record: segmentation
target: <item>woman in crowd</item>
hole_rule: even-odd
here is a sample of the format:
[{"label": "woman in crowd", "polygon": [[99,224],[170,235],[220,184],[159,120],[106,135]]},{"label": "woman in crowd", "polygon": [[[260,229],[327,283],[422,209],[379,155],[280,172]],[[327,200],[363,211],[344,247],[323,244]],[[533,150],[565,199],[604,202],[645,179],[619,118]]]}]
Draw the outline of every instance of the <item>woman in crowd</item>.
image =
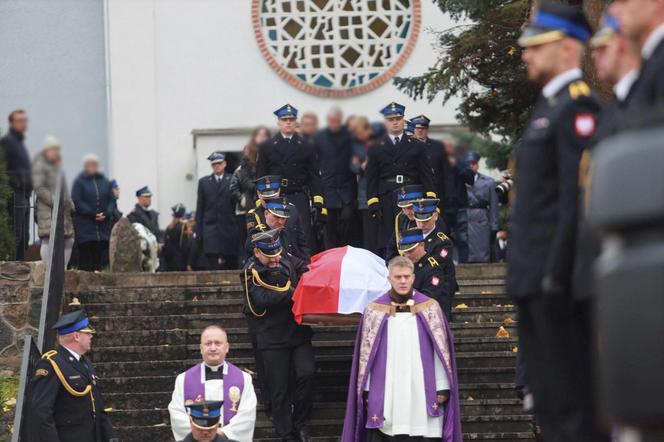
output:
[{"label": "woman in crowd", "polygon": [[239,167],[234,171],[230,186],[231,193],[235,204],[235,213],[241,237],[240,244],[244,245],[246,240],[247,233],[245,220],[247,211],[254,207],[256,198],[254,180],[259,177],[255,177],[258,148],[258,145],[271,137],[270,131],[265,126],[259,126],[252,132],[250,140],[243,150],[243,156]]},{"label": "woman in crowd", "polygon": [[186,271],[191,247],[191,233],[187,227],[186,214],[186,208],[183,204],[179,203],[171,208],[172,212],[172,221],[166,229],[164,237],[164,246],[162,254],[165,267],[164,271]]},{"label": "woman in crowd", "polygon": [[76,210],[74,220],[74,225],[79,256],[79,269],[89,271],[100,271],[107,260],[110,236],[112,225],[112,216],[116,208],[116,201],[113,194],[111,183],[100,170],[100,164],[98,159],[95,155],[89,154],[83,158],[83,169],[74,182],[72,190],[72,197]]},{"label": "woman in crowd", "polygon": [[[59,142],[52,136],[48,136],[44,139],[42,151],[33,159],[32,172],[32,179],[36,197],[35,217],[38,228],[38,235],[41,241],[40,253],[42,261],[48,262],[49,244],[52,214],[56,189],[57,178],[61,169],[62,162]],[[65,268],[70,259],[74,241],[74,229],[72,221],[72,214],[74,207],[63,173],[62,177],[63,209],[65,248]]]}]

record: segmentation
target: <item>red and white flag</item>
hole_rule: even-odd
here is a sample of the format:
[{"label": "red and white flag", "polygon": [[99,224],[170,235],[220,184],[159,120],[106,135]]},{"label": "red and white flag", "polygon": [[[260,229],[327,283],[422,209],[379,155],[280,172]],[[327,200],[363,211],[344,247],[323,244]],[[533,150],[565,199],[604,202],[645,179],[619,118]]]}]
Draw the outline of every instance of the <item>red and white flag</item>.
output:
[{"label": "red and white flag", "polygon": [[303,315],[312,314],[341,314],[362,313],[367,304],[385,293],[391,288],[387,278],[388,272],[384,260],[371,252],[364,249],[346,246],[325,251],[312,257],[308,272],[304,273],[298,284],[293,296],[294,305],[292,310],[296,321],[301,324]]}]

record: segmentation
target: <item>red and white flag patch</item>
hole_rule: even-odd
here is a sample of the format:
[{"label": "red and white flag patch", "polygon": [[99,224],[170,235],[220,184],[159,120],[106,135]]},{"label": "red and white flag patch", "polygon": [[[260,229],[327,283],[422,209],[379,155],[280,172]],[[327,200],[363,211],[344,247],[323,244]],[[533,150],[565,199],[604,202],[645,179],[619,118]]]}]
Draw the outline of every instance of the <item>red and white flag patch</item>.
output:
[{"label": "red and white flag patch", "polygon": [[440,282],[440,279],[438,277],[434,276],[433,276],[431,280],[431,284],[435,286],[438,286]]},{"label": "red and white flag patch", "polygon": [[596,124],[595,123],[595,115],[587,113],[577,114],[575,116],[575,122],[574,122],[576,134],[581,137],[585,138],[589,137],[594,134]]},{"label": "red and white flag patch", "polygon": [[442,248],[439,254],[441,256],[439,257],[446,258],[448,255],[448,250],[446,248]]}]

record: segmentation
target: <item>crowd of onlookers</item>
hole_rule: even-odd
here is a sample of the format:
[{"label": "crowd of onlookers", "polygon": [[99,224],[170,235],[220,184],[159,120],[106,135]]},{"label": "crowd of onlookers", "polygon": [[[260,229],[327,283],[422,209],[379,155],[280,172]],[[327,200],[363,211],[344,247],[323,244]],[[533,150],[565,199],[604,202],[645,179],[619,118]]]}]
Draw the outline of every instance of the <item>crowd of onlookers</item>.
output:
[{"label": "crowd of onlookers", "polygon": [[[60,171],[62,164],[61,145],[55,137],[47,136],[43,141],[41,150],[31,161],[24,140],[29,125],[26,111],[16,110],[9,115],[9,131],[0,139],[11,192],[8,209],[15,241],[15,260],[26,260],[31,223],[29,216],[34,201],[35,243],[39,248],[42,261],[48,257],[52,209],[57,177],[63,178],[65,263],[82,270],[101,270],[109,264],[109,242],[112,228],[122,215],[117,206],[120,190],[117,182],[104,175],[98,158],[90,153],[83,158],[83,167],[70,188]],[[365,171],[372,143],[385,135],[385,126],[362,116],[344,117],[339,109],[334,108],[326,115],[326,128],[320,129],[317,115],[309,111],[302,114],[298,127],[300,135],[318,149],[317,155],[328,218],[326,224],[313,224],[308,238],[313,252],[348,244],[378,252],[380,248],[376,223],[368,209]],[[223,228],[232,233],[231,247],[212,263],[196,233],[197,212],[177,203],[172,208],[172,217],[165,230],[160,229],[158,213],[151,209],[152,194],[147,185],[136,192],[136,206],[127,216],[132,223],[139,223],[152,233],[158,246],[160,271],[174,271],[237,268],[244,259],[243,251],[247,233],[245,216],[255,206],[256,196],[255,186],[258,146],[274,135],[268,127],[260,126],[253,130],[239,160],[216,162],[216,177],[226,177],[229,183],[228,191],[214,194],[216,210],[229,216],[216,217],[225,223]],[[507,232],[499,227],[499,204],[493,179],[479,172],[479,156],[456,144],[451,136],[442,142],[453,172],[449,191],[440,201],[441,216],[455,245],[455,261],[460,262],[506,261]],[[460,166],[471,173],[462,174]]]}]

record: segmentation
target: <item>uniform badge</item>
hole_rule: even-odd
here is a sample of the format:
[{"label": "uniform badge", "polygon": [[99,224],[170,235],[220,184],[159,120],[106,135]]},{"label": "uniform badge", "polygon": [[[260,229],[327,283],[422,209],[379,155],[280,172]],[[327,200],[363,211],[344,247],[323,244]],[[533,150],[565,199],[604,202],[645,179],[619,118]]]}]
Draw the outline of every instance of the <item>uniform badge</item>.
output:
[{"label": "uniform badge", "polygon": [[447,257],[449,252],[448,251],[446,248],[442,248],[439,254],[441,256],[439,257],[445,258]]},{"label": "uniform badge", "polygon": [[431,280],[431,284],[435,286],[438,286],[440,282],[439,278],[435,276],[433,276]]},{"label": "uniform badge", "polygon": [[35,372],[35,376],[42,376],[44,377],[48,375],[48,370],[44,369],[37,369]]},{"label": "uniform badge", "polygon": [[595,129],[595,117],[593,114],[589,114],[576,114],[574,123],[577,136],[586,138],[590,136],[594,133]]}]

